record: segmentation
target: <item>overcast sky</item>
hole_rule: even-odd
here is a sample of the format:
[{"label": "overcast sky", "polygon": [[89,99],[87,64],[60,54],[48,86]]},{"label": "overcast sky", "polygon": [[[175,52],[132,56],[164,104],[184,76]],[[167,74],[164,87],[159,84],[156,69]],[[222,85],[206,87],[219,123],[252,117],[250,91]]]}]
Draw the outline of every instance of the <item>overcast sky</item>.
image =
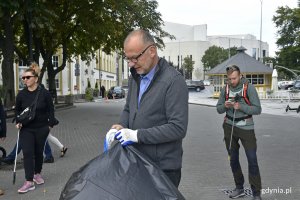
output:
[{"label": "overcast sky", "polygon": [[[219,35],[242,34],[252,34],[258,39],[260,39],[260,20],[261,0],[158,0],[158,10],[162,15],[162,19],[165,21],[191,25],[207,24],[208,35]],[[291,8],[297,7],[297,0],[263,0],[262,7],[262,41],[269,43],[270,56],[275,56],[275,51],[277,50],[276,41],[276,33],[277,29],[272,21],[272,19],[276,11],[279,6],[288,6]]]}]

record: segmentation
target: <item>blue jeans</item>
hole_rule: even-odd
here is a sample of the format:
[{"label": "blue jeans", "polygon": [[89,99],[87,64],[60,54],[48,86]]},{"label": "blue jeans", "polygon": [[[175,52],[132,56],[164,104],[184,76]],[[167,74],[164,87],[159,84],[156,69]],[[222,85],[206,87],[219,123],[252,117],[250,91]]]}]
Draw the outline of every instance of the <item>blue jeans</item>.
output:
[{"label": "blue jeans", "polygon": [[48,140],[46,140],[45,146],[44,150],[45,158],[46,159],[53,157],[51,148],[48,142]]},{"label": "blue jeans", "polygon": [[[48,142],[49,141],[46,141],[45,146],[44,152],[45,156],[46,159],[50,157],[52,157],[52,151],[50,146]],[[15,159],[16,151],[16,143],[14,147],[14,148],[6,158],[10,160],[14,160]],[[17,153],[18,155],[21,151],[21,147],[19,144]]]}]

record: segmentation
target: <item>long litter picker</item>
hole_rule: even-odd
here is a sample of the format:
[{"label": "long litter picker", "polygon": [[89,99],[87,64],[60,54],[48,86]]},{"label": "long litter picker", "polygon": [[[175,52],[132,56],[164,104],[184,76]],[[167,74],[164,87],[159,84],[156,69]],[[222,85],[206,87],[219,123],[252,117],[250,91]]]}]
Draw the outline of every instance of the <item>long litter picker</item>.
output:
[{"label": "long litter picker", "polygon": [[16,167],[17,159],[19,144],[19,139],[20,129],[18,129],[17,144],[16,145],[15,158],[14,163],[13,178],[13,184],[15,184],[16,178]]},{"label": "long litter picker", "polygon": [[234,128],[235,118],[236,109],[234,109],[233,117],[232,124],[231,132],[230,141],[228,152],[228,159],[230,162],[231,156],[231,148],[232,144],[233,132]]}]

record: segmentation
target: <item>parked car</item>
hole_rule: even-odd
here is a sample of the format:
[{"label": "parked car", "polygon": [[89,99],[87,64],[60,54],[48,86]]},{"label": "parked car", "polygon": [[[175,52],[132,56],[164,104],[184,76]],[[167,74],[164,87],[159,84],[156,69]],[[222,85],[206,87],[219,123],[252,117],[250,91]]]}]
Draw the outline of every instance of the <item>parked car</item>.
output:
[{"label": "parked car", "polygon": [[186,80],[186,85],[187,83],[188,89],[196,90],[194,91],[200,92],[200,91],[205,89],[205,88],[204,84],[202,80]]},{"label": "parked car", "polygon": [[110,88],[107,95],[108,99],[117,98],[124,98],[125,96],[125,90],[120,86],[114,86]]},{"label": "parked car", "polygon": [[294,83],[294,81],[279,81],[278,84],[278,88],[281,89],[288,90],[288,89],[293,87]]},{"label": "parked car", "polygon": [[298,80],[296,80],[293,87],[291,88],[293,89],[300,90],[300,79]]},{"label": "parked car", "polygon": [[205,86],[210,86],[210,80],[204,80],[203,82]]},{"label": "parked car", "polygon": [[125,94],[129,93],[128,92],[128,86],[124,85],[126,86],[122,86],[122,87],[125,91]]}]

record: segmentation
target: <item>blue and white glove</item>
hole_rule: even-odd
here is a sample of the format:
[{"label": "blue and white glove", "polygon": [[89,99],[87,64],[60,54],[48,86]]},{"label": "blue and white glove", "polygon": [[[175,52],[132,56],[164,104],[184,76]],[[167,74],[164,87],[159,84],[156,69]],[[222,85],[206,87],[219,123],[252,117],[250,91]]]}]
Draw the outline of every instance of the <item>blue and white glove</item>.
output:
[{"label": "blue and white glove", "polygon": [[122,129],[116,133],[115,138],[116,139],[120,142],[123,147],[127,146],[128,145],[132,145],[130,144],[137,143],[138,141],[137,134],[138,130],[124,129]]},{"label": "blue and white glove", "polygon": [[108,151],[110,149],[115,137],[115,136],[118,131],[117,129],[111,129],[107,132],[106,137],[104,143],[104,152]]}]

